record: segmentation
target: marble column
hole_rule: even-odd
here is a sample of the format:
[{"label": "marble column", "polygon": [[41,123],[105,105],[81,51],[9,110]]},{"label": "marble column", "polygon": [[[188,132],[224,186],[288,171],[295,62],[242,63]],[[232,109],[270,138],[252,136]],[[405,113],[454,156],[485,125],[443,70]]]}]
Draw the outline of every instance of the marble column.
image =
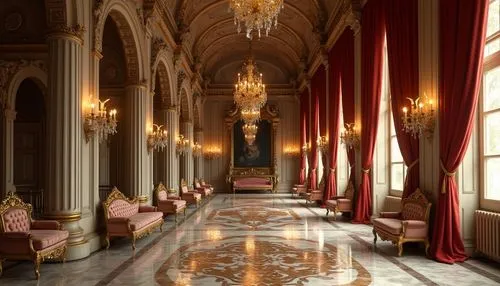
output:
[{"label": "marble column", "polygon": [[187,152],[184,153],[181,157],[181,178],[184,178],[189,186],[193,185],[194,177],[194,162],[192,152],[191,144],[193,144],[194,137],[193,134],[193,123],[189,121],[181,122],[181,129],[185,139],[189,140],[190,145]]},{"label": "marble column", "polygon": [[2,145],[2,151],[3,153],[1,157],[2,161],[1,169],[3,170],[2,175],[3,176],[2,181],[2,190],[0,190],[0,198],[3,198],[9,192],[15,192],[16,190],[14,183],[14,122],[16,118],[16,111],[7,108],[4,112],[2,120],[2,136],[3,140]]},{"label": "marble column", "polygon": [[47,38],[49,58],[47,121],[48,136],[47,145],[47,189],[44,195],[45,203],[44,214],[45,218],[59,220],[69,232],[67,260],[73,260],[85,257],[90,254],[90,246],[84,236],[84,232],[79,223],[81,219],[81,171],[82,127],[82,110],[81,106],[82,98],[81,94],[82,88],[81,72],[82,48],[81,31],[77,27],[49,34]]},{"label": "marble column", "polygon": [[137,84],[135,85],[130,85],[126,87],[125,102],[125,110],[126,114],[123,115],[125,124],[125,146],[124,150],[125,162],[125,176],[122,188],[125,193],[132,197],[138,197],[141,203],[146,203],[152,199],[152,191],[149,173],[150,157],[147,147],[147,136],[146,132],[147,124],[147,111],[148,103],[146,86]]},{"label": "marble column", "polygon": [[[194,158],[194,177],[199,179],[204,178],[204,168],[203,155]],[[194,133],[194,141],[198,143],[203,147],[204,143],[204,139],[203,130],[199,129],[197,129]]]},{"label": "marble column", "polygon": [[176,107],[172,106],[165,110],[164,115],[164,121],[159,121],[165,125],[168,132],[168,144],[166,148],[163,153],[165,163],[164,174],[164,184],[168,189],[172,189],[179,190],[180,181],[179,174],[179,159],[176,153],[176,140],[179,133],[178,125],[179,115]]}]

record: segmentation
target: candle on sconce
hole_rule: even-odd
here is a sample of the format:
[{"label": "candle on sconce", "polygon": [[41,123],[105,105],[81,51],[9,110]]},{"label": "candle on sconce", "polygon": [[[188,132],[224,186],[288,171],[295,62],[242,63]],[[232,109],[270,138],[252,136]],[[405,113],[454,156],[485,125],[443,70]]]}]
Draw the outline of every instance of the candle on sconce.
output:
[{"label": "candle on sconce", "polygon": [[407,107],[403,107],[404,119],[406,122],[407,118],[407,114],[408,110]]}]

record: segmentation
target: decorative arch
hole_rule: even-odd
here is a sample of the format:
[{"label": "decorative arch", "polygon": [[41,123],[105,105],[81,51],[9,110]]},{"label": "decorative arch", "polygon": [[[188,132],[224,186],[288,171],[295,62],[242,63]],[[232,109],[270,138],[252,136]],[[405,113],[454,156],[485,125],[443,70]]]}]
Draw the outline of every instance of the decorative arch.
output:
[{"label": "decorative arch", "polygon": [[193,113],[192,96],[191,89],[188,85],[186,80],[184,80],[179,93],[179,97],[180,115],[184,121],[192,121],[193,117]]},{"label": "decorative arch", "polygon": [[43,62],[39,61],[35,61],[29,62],[25,61],[21,61],[13,64],[12,74],[7,84],[7,88],[5,107],[6,109],[15,110],[15,105],[17,93],[19,87],[24,80],[29,78],[34,80],[35,83],[40,86],[42,91],[47,89],[48,83],[48,75]]},{"label": "decorative arch", "polygon": [[158,73],[159,82],[161,93],[159,96],[161,96],[163,102],[169,106],[174,106],[177,101],[176,94],[176,82],[172,75],[175,75],[175,69],[173,65],[172,58],[166,48],[162,48],[155,54],[154,49],[152,55],[151,78],[151,90],[154,91],[156,86],[156,76]]},{"label": "decorative arch", "polygon": [[131,7],[128,1],[118,0],[101,0],[96,2],[94,9],[94,48],[98,53],[102,52],[102,45],[105,22],[109,16],[116,24],[123,46],[127,64],[127,79],[129,83],[140,83],[145,75],[143,63],[146,62],[144,50],[141,44],[143,30],[141,29],[142,25],[138,17],[134,7]]}]

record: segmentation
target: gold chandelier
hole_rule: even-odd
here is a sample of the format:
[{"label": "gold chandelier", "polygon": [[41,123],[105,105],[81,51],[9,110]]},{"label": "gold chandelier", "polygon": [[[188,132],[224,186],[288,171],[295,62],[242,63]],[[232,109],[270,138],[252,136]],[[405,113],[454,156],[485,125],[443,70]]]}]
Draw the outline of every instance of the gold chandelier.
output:
[{"label": "gold chandelier", "polygon": [[262,82],[262,74],[257,74],[257,69],[254,62],[253,57],[250,55],[247,60],[243,67],[243,71],[247,73],[242,75],[238,72],[238,81],[235,85],[234,97],[234,101],[239,109],[243,110],[244,109],[248,110],[255,109],[260,110],[265,104],[267,100],[267,94],[265,88],[265,86]]},{"label": "gold chandelier", "polygon": [[230,9],[234,11],[234,21],[237,26],[238,33],[241,32],[241,22],[244,22],[246,29],[246,34],[247,38],[252,39],[252,31],[256,30],[260,39],[261,35],[261,29],[265,30],[267,36],[272,26],[277,27],[278,21],[278,15],[280,11],[284,6],[284,0],[230,0]]},{"label": "gold chandelier", "polygon": [[253,144],[255,141],[256,136],[258,129],[257,125],[253,123],[249,124],[247,123],[242,126],[244,136],[246,141],[249,145],[253,145]]},{"label": "gold chandelier", "polygon": [[260,118],[260,109],[254,108],[242,108],[241,111],[241,117],[244,122],[248,124],[252,124],[257,122]]},{"label": "gold chandelier", "polygon": [[411,102],[410,109],[404,106],[403,111],[402,122],[404,131],[411,134],[414,138],[418,138],[423,135],[429,138],[433,134],[435,123],[435,114],[433,106],[433,101],[424,94],[424,98],[419,97],[414,100],[410,98],[406,98]]}]

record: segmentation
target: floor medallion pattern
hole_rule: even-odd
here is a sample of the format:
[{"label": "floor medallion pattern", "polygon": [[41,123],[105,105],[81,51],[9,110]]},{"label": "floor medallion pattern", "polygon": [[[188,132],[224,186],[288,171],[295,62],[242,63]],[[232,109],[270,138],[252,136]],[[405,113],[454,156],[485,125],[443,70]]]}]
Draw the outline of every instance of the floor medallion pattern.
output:
[{"label": "floor medallion pattern", "polygon": [[209,214],[205,225],[211,227],[215,226],[219,228],[234,230],[254,231],[258,230],[260,231],[281,229],[288,226],[302,225],[300,216],[291,209],[282,209],[267,207],[252,205],[240,205],[242,206],[214,210]]},{"label": "floor medallion pattern", "polygon": [[286,239],[282,237],[270,236],[236,236],[214,241],[200,241],[183,246],[170,256],[156,273],[155,278],[160,285],[301,285],[310,284],[314,285],[370,285],[372,278],[368,271],[349,255],[329,244],[325,244],[320,247],[316,241],[301,239]]}]

